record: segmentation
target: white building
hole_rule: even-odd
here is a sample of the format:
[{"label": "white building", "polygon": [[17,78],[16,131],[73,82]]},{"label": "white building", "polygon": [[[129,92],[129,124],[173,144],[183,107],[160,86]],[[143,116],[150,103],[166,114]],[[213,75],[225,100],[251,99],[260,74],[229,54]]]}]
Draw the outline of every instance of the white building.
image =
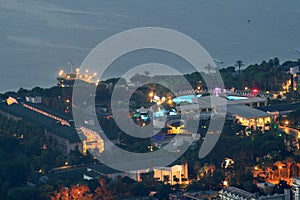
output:
[{"label": "white building", "polygon": [[187,184],[188,176],[188,166],[186,162],[185,164],[179,165],[175,165],[171,167],[162,167],[154,168],[154,178],[156,178],[160,181],[164,182],[169,183],[172,185],[177,184],[177,183],[180,184],[184,183]]},{"label": "white building", "polygon": [[251,193],[238,188],[229,186],[230,187],[224,188],[221,190],[219,195],[220,199],[225,200],[255,200],[256,198],[256,196],[255,195]]},{"label": "white building", "polygon": [[25,98],[27,102],[36,103],[42,103],[42,97],[38,96],[34,97],[29,96]]},{"label": "white building", "polygon": [[[224,188],[220,191],[219,196],[221,200],[290,200],[290,191],[285,189],[284,194],[277,194],[265,196],[259,196],[243,190],[238,188],[229,186],[230,187]],[[297,200],[299,200],[298,198]]]},{"label": "white building", "polygon": [[300,178],[292,178],[292,185],[293,199],[295,200],[299,200],[300,198]]}]

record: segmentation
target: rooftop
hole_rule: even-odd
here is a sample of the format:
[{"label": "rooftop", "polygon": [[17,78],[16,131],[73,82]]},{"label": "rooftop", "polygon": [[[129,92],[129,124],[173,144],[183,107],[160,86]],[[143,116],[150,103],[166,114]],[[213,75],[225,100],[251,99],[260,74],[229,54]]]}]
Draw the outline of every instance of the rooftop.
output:
[{"label": "rooftop", "polygon": [[243,98],[241,96],[239,100],[238,97],[240,96],[234,96],[238,99],[234,100],[229,100],[224,97],[210,96],[205,96],[200,98],[199,97],[198,101],[200,105],[202,104],[211,105],[211,103],[212,99],[214,103],[218,105],[227,104],[227,105],[238,104],[247,104],[259,102],[266,102],[267,100],[266,98],[258,97],[251,97]]},{"label": "rooftop", "polygon": [[[59,122],[54,119],[34,111],[25,107],[24,107],[22,103],[16,103],[9,105],[5,102],[1,102],[0,105],[0,110],[7,113],[17,117],[19,117],[26,121],[36,124],[46,129],[52,133],[69,140],[71,142],[80,142],[80,139],[76,131],[74,126],[71,126],[63,125]],[[34,105],[30,104],[32,105],[30,106],[36,106]]]},{"label": "rooftop", "polygon": [[226,188],[225,187],[222,191],[221,189],[221,193],[224,193],[225,192],[233,194],[247,199],[251,199],[255,198],[255,195],[251,193],[240,189],[235,187],[230,186]]},{"label": "rooftop", "polygon": [[253,119],[263,117],[268,117],[273,116],[270,114],[262,111],[248,106],[242,105],[227,105],[227,112],[228,112],[234,115],[237,115],[246,119]]},{"label": "rooftop", "polygon": [[95,172],[100,174],[107,175],[116,173],[120,173],[120,171],[114,169],[107,166],[103,164],[98,164],[88,167],[90,169]]},{"label": "rooftop", "polygon": [[227,107],[227,112],[228,112],[234,115],[237,115],[244,118],[249,119],[253,119],[263,117],[273,116],[272,115],[268,113],[258,109],[256,109],[252,107],[244,105],[250,103],[266,101],[266,99],[258,97],[248,98],[249,99],[235,100],[227,100],[221,97],[211,96],[206,96],[198,99],[199,104],[193,104],[183,105],[179,107],[178,106],[178,110],[195,110],[213,107],[212,102],[217,106],[222,107],[222,106]]},{"label": "rooftop", "polygon": [[297,109],[300,108],[300,103],[293,103],[291,104],[284,104],[280,105],[266,106],[257,107],[257,109],[261,110],[262,111],[269,112],[273,112],[280,111],[278,112],[288,111],[292,111]]}]

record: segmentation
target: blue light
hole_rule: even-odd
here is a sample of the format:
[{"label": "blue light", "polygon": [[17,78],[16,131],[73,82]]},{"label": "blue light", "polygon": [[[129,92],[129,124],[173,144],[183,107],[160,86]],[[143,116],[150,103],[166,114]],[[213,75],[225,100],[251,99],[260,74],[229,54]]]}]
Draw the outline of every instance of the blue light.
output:
[{"label": "blue light", "polygon": [[193,103],[194,99],[202,97],[201,96],[201,94],[200,94],[196,96],[195,95],[191,95],[181,96],[174,98],[173,101],[174,102],[177,104],[182,103],[180,102],[184,102]]},{"label": "blue light", "polygon": [[249,99],[247,97],[233,96],[227,96],[226,98],[229,100],[242,100]]}]

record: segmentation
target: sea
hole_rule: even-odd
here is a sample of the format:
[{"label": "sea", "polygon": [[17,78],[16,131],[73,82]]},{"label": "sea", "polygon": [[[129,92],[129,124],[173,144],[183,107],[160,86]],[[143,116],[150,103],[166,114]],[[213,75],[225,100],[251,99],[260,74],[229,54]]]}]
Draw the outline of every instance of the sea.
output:
[{"label": "sea", "polygon": [[[296,50],[300,48],[300,0],[190,0],[186,1],[180,0],[80,0],[0,0],[0,93],[7,91],[17,91],[20,87],[28,89],[35,87],[50,87],[56,85],[56,76],[60,69],[67,71],[78,67],[89,68],[93,66],[82,66],[82,62],[92,49],[107,38],[111,36],[130,29],[142,27],[162,27],[178,31],[187,35],[202,45],[212,58],[219,61],[217,65],[221,68],[235,65],[236,60],[242,60],[245,66],[278,57],[282,63],[287,60],[297,60],[300,56]],[[127,71],[133,65],[148,62],[160,62],[164,63],[164,59],[169,61],[169,65],[183,69],[186,63],[179,61],[171,56],[162,54],[145,51],[135,56],[121,59],[117,67],[112,67],[108,74],[117,76]]]}]

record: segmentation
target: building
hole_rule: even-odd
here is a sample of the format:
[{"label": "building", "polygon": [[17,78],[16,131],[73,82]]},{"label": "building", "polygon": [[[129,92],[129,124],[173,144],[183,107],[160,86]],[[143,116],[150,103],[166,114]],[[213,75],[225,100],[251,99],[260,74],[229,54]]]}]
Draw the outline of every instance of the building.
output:
[{"label": "building", "polygon": [[285,115],[289,113],[294,111],[300,107],[300,103],[291,103],[289,104],[284,104],[268,106],[264,106],[256,107],[258,109],[265,112],[273,114],[276,117],[283,115]]},{"label": "building", "polygon": [[25,98],[27,102],[36,103],[42,103],[42,97],[38,96],[33,97],[31,96],[27,96],[29,97],[25,97]]},{"label": "building", "polygon": [[225,200],[255,200],[256,198],[257,197],[253,194],[246,191],[242,190],[238,188],[229,186],[230,187],[224,188],[222,189],[219,194],[220,199]]},{"label": "building", "polygon": [[[58,114],[52,111],[41,104],[36,104],[28,102],[18,102],[17,100],[10,97],[7,100],[0,103],[0,113],[8,118],[15,120],[23,120],[41,126],[44,130],[45,134],[48,138],[50,146],[49,147],[57,150],[64,155],[68,155],[72,151],[78,150],[80,152],[85,155],[87,150],[94,149],[98,148],[99,153],[104,152],[104,143],[101,137],[95,132],[89,129],[81,126],[79,132],[75,127],[72,120],[66,116],[62,114]],[[83,135],[80,140],[79,134]]]},{"label": "building", "polygon": [[284,194],[276,194],[265,196],[260,196],[259,195],[258,200],[290,200],[290,190],[286,189],[284,190]]},{"label": "building", "polygon": [[274,191],[275,185],[273,183],[267,182],[263,182],[265,183],[258,183],[256,184],[257,186],[260,190],[262,192],[267,195],[272,193]]},{"label": "building", "polygon": [[233,115],[238,122],[242,125],[250,128],[263,130],[269,130],[273,115],[269,113],[244,105],[227,105],[227,112],[228,112]]},{"label": "building", "polygon": [[[191,117],[193,114],[198,115],[200,111],[200,119],[207,114],[209,118],[210,117],[215,114],[221,113],[226,111],[227,116],[231,116],[235,118],[239,123],[246,127],[255,129],[259,128],[263,131],[264,130],[268,130],[270,124],[273,119],[273,114],[259,110],[252,107],[257,106],[266,105],[267,99],[259,97],[251,97],[231,96],[221,97],[209,96],[205,96],[197,99],[198,103],[196,104],[192,104],[182,105],[176,109],[183,115],[188,113]],[[212,104],[213,101],[215,105]]]},{"label": "building", "polygon": [[[251,193],[235,187],[230,186],[226,188],[223,188],[219,193],[219,195],[220,199],[225,200],[290,200],[290,191],[288,190],[284,190],[284,194],[276,194],[265,196],[260,196],[257,194],[253,194]],[[299,200],[298,198],[297,200]]]},{"label": "building", "polygon": [[183,193],[175,193],[173,194],[169,194],[169,200],[184,200],[185,198],[183,195]]},{"label": "building", "polygon": [[181,165],[176,165],[169,167],[162,167],[154,168],[154,178],[155,178],[165,183],[170,183],[171,185],[180,184],[184,184],[182,183],[188,184],[188,164],[186,163]]},{"label": "building", "polygon": [[210,190],[206,191],[202,191],[190,193],[184,193],[183,195],[184,199],[189,200],[207,200],[205,199],[209,200],[218,199],[219,193],[218,195],[218,191]]},{"label": "building", "polygon": [[300,198],[300,178],[292,178],[292,192],[293,200],[299,200]]},{"label": "building", "polygon": [[[140,176],[144,173],[147,173],[151,171],[151,169],[139,169],[126,172],[119,171],[109,167],[103,164],[96,164],[98,165],[94,165],[87,168],[86,172],[84,172],[83,177],[86,180],[93,180],[97,179],[101,176],[105,176],[113,180],[116,180],[118,176],[119,177],[126,177],[126,176],[134,180],[139,182],[142,181],[142,176]],[[165,183],[170,183],[171,185],[178,184],[188,184],[188,166],[187,164],[184,164],[180,165],[175,165],[168,167],[155,167],[153,168],[154,174],[154,178]],[[173,179],[169,178],[173,176]]]},{"label": "building", "polygon": [[86,172],[83,175],[83,179],[88,180],[95,180],[99,178],[101,176],[105,176],[113,180],[115,180],[119,177],[126,177],[126,176],[136,181],[140,182],[141,180],[141,174],[146,173],[150,171],[149,169],[144,169],[136,170],[128,172],[124,172],[113,169],[103,164],[98,164],[96,165],[95,165],[88,167]]}]

